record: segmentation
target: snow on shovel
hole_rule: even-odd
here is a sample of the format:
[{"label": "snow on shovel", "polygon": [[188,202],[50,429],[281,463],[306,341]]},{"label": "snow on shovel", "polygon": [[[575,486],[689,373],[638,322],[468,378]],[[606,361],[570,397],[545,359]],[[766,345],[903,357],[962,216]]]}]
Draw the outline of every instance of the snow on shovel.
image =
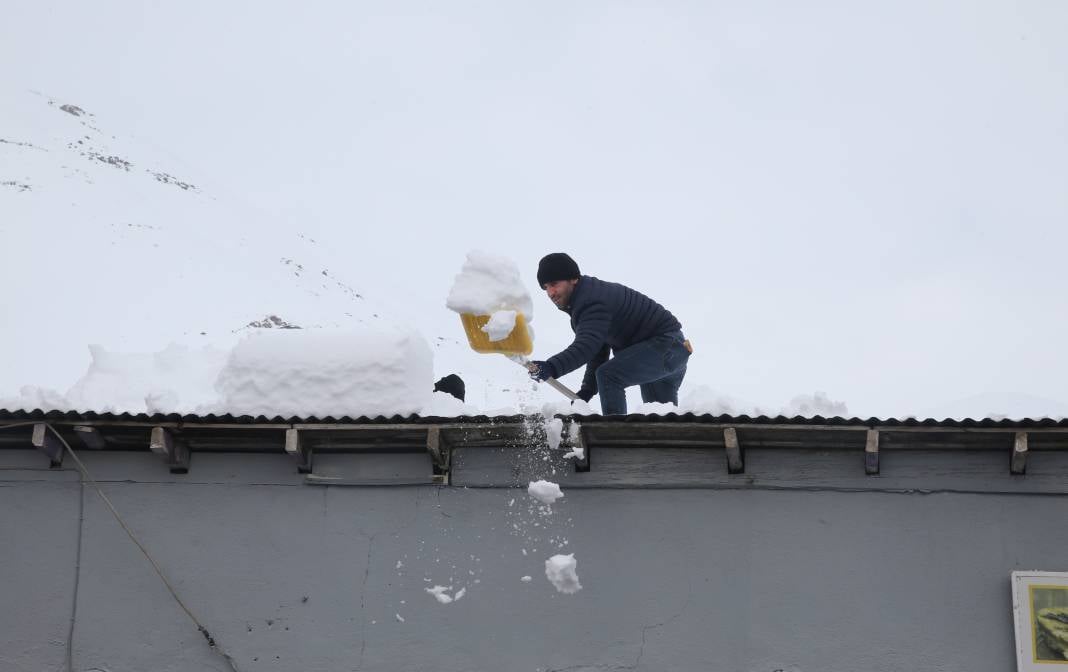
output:
[{"label": "snow on shovel", "polygon": [[[527,357],[534,349],[527,319],[533,314],[531,299],[523,283],[518,269],[510,259],[476,250],[469,253],[459,275],[455,279],[445,306],[460,315],[470,346],[478,353],[500,353],[525,368],[529,361]],[[573,401],[578,398],[572,390],[550,377],[546,382]]]}]

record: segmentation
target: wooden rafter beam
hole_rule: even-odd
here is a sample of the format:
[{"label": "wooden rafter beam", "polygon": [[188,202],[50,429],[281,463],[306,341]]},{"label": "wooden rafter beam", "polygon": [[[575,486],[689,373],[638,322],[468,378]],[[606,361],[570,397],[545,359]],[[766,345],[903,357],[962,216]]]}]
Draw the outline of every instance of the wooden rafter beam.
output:
[{"label": "wooden rafter beam", "polygon": [[451,459],[451,451],[448,443],[442,435],[441,429],[437,426],[430,426],[427,430],[427,450],[431,457],[436,468],[440,473],[439,475],[447,476],[448,471]]},{"label": "wooden rafter beam", "polygon": [[744,457],[738,440],[736,428],[732,427],[728,427],[723,429],[723,436],[728,469],[728,474],[739,474],[744,473]]},{"label": "wooden rafter beam", "polygon": [[583,455],[580,459],[576,457],[575,464],[575,471],[581,473],[590,472],[590,448],[586,439],[584,429],[582,425],[575,420],[569,423],[566,435],[566,439],[574,452]]},{"label": "wooden rafter beam", "polygon": [[1028,432],[1017,432],[1014,437],[1013,448],[1010,460],[1010,473],[1014,475],[1024,475],[1026,472],[1027,460],[1029,451],[1028,444]]},{"label": "wooden rafter beam", "polygon": [[32,440],[31,441],[33,446],[50,458],[50,466],[54,468],[62,465],[64,447],[62,443],[49,429],[45,423],[38,423],[33,426]]},{"label": "wooden rafter beam", "polygon": [[285,435],[285,452],[291,456],[296,461],[298,473],[307,474],[312,473],[312,451],[303,441],[300,430],[294,429],[287,429]]},{"label": "wooden rafter beam", "polygon": [[96,427],[80,425],[75,425],[73,429],[75,433],[79,438],[84,446],[89,449],[98,450],[104,448],[106,443],[101,433]]},{"label": "wooden rafter beam", "polygon": [[869,429],[866,436],[865,451],[865,473],[868,475],[878,475],[880,471],[879,436],[879,431],[874,429]]},{"label": "wooden rafter beam", "polygon": [[170,467],[170,473],[183,474],[188,472],[190,454],[185,442],[174,435],[170,429],[159,426],[152,429],[150,441],[150,447],[151,451],[161,456],[166,464]]}]

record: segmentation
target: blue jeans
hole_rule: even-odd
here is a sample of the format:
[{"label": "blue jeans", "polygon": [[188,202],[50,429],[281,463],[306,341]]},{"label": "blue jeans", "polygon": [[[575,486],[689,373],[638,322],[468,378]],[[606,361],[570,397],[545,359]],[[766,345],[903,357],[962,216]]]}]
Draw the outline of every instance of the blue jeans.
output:
[{"label": "blue jeans", "polygon": [[684,378],[690,353],[683,344],[684,338],[680,330],[647,339],[621,350],[597,369],[596,376],[603,415],[625,415],[627,411],[625,388],[640,384],[642,401],[678,404],[678,390]]}]

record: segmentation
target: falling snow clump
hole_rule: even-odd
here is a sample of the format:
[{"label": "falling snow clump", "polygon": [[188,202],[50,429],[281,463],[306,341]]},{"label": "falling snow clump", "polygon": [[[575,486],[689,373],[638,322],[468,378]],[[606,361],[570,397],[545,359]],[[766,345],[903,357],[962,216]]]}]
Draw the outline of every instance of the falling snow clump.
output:
[{"label": "falling snow clump", "polygon": [[449,595],[450,587],[436,585],[431,588],[425,588],[426,592],[434,596],[437,601],[442,604],[449,604],[462,598],[466,592],[466,588],[462,588],[453,595]]},{"label": "falling snow clump", "polygon": [[544,504],[551,504],[564,496],[558,484],[543,480],[533,482],[529,482],[527,493]]},{"label": "falling snow clump", "polygon": [[573,594],[582,589],[576,571],[577,562],[573,554],[558,554],[545,561],[545,571],[547,577],[559,593]]}]

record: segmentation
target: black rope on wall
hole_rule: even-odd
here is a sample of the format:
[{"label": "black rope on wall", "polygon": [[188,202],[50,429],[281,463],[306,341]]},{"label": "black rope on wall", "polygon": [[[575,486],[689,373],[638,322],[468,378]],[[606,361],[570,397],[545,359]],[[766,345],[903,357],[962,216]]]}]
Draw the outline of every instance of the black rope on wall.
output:
[{"label": "black rope on wall", "polygon": [[42,424],[57,437],[78,468],[80,474],[82,486],[80,491],[79,524],[75,581],[75,587],[70,628],[67,645],[67,660],[69,672],[73,672],[73,634],[77,608],[78,578],[80,571],[81,551],[82,545],[81,541],[84,515],[84,484],[86,480],[90,483],[127,535],[147,559],[174,599],[190,619],[205,639],[212,651],[216,653],[226,660],[233,672],[240,672],[232,656],[219,646],[209,631],[196,617],[179,596],[161,568],[126,523],[66,440],[50,423],[28,422],[1,426],[0,430]]}]

